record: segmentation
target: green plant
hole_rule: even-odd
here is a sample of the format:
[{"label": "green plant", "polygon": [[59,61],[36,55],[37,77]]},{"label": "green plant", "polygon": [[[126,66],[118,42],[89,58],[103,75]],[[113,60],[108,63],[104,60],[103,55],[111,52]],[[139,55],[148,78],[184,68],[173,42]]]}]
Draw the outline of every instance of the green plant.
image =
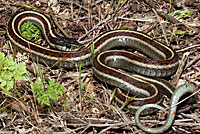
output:
[{"label": "green plant", "polygon": [[1,89],[6,92],[10,94],[9,90],[14,88],[14,84],[15,80],[23,80],[27,78],[26,76],[27,72],[26,67],[24,62],[21,62],[17,64],[15,63],[13,57],[11,56],[7,57],[6,58],[4,53],[0,53],[0,89]]},{"label": "green plant", "polygon": [[180,9],[182,10],[178,10],[174,12],[168,14],[173,16],[177,15],[177,17],[175,18],[180,19],[184,17],[189,16],[195,11],[193,10],[189,11],[188,9]]},{"label": "green plant", "polygon": [[[169,14],[169,15],[176,16],[176,19],[180,19],[191,15],[194,11],[195,10],[190,10],[190,11],[187,9],[180,9],[182,10],[178,10],[174,12],[170,13]],[[179,35],[185,34],[186,32],[187,31],[177,30],[174,32]]]},{"label": "green plant", "polygon": [[94,43],[92,43],[91,47],[90,50],[91,48],[91,52],[92,60],[95,56],[94,51],[95,50]]},{"label": "green plant", "polygon": [[21,28],[21,32],[23,37],[28,40],[34,40],[35,41],[39,39],[40,35],[40,30],[36,25],[35,26],[33,22],[28,21],[22,25]]},{"label": "green plant", "polygon": [[66,88],[65,90],[64,87],[60,85],[60,82],[55,82],[55,79],[52,79],[47,82],[49,83],[45,83],[40,80],[36,80],[33,84],[33,92],[36,96],[36,98],[38,102],[39,103],[44,104],[50,106],[51,106],[52,102],[52,100],[58,100],[58,96],[61,95],[62,95],[66,92]]},{"label": "green plant", "polygon": [[110,99],[109,103],[111,104],[113,99],[114,99],[116,92],[117,89],[115,87],[114,92],[113,90],[111,97],[110,95]]},{"label": "green plant", "polygon": [[176,30],[175,33],[181,35],[186,33],[186,31],[178,30]]}]

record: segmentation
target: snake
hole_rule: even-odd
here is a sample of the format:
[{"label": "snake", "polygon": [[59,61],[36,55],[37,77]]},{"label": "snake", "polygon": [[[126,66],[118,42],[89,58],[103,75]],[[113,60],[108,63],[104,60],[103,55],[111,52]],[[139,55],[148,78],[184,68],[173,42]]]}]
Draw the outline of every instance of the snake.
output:
[{"label": "snake", "polygon": [[[178,54],[170,47],[164,44],[141,32],[130,30],[118,29],[120,30],[113,30],[103,33],[96,37],[90,45],[78,51],[72,50],[80,45],[74,38],[65,38],[56,34],[49,17],[41,12],[30,10],[24,11],[19,11],[10,18],[7,25],[7,35],[10,40],[19,51],[31,53],[32,54],[31,58],[39,60],[41,62],[45,62],[51,65],[55,64],[60,67],[71,68],[75,68],[79,65],[84,66],[88,66],[92,65],[92,69],[95,77],[106,84],[120,88],[116,93],[116,97],[122,105],[127,99],[129,94],[136,96],[135,98],[128,103],[127,107],[133,110],[133,112],[137,112],[136,117],[140,128],[146,131],[146,128],[140,124],[139,117],[143,110],[138,114],[138,110],[144,105],[153,104],[160,104],[164,94],[170,97],[178,90],[178,92],[185,92],[196,89],[192,86],[177,89],[168,82],[156,77],[168,77],[175,73],[179,65]],[[24,38],[21,33],[21,25],[28,21],[30,21],[40,28],[45,39],[50,46],[50,48],[44,47]],[[176,110],[171,110],[168,120],[173,120],[174,116],[170,115]],[[170,127],[172,123],[170,122],[165,124]],[[137,50],[140,54],[136,53],[130,50]],[[179,99],[175,98],[172,103],[176,102]],[[118,48],[124,48],[119,51]],[[149,114],[148,110],[145,114]],[[133,74],[129,72],[136,72]]]}]

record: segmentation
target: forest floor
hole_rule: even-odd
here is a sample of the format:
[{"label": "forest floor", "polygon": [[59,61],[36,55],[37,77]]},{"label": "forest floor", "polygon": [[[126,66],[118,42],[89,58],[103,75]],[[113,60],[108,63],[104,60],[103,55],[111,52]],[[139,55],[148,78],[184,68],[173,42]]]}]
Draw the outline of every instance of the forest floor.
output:
[{"label": "forest floor", "polygon": [[[188,83],[194,85],[199,91],[200,82],[200,0],[173,0],[170,4],[170,0],[120,0],[116,1],[112,0],[72,0],[74,1],[60,0],[58,3],[57,0],[0,0],[0,52],[4,53],[6,57],[15,56],[15,63],[25,62],[28,76],[22,80],[6,80],[14,83],[13,88],[7,89],[8,85],[2,86],[2,74],[0,78],[0,133],[56,133],[60,134],[69,133],[87,133],[91,134],[100,133],[105,133],[109,134],[116,133],[121,133],[125,134],[132,133],[146,133],[137,127],[134,119],[135,117],[126,106],[120,106],[114,98],[111,102],[111,93],[116,88],[103,83],[93,76],[93,72],[91,66],[73,69],[69,69],[62,67],[51,67],[43,61],[38,63],[37,59],[32,59],[32,54],[28,53],[16,53],[15,48],[7,35],[6,30],[9,19],[17,12],[25,10],[36,10],[50,16],[51,13],[56,18],[51,20],[58,24],[64,30],[65,36],[75,39],[85,47],[92,43],[100,34],[113,30],[120,29],[125,29],[139,31],[148,35],[174,49],[179,56],[180,69],[173,75],[164,79],[168,81],[175,87]],[[166,133],[200,133],[200,96],[198,92],[195,95],[195,100],[192,104],[180,105],[176,113],[175,121]],[[164,124],[168,114],[161,111],[145,116],[141,117],[142,122],[149,127],[157,127]],[[49,99],[55,92],[48,92],[49,86],[56,87],[56,82],[66,90],[54,99]],[[34,92],[40,93],[40,91],[33,91],[35,87],[33,85],[37,80],[43,83],[44,91],[39,95]],[[163,104],[167,110],[171,98],[164,97]],[[36,42],[40,44],[45,44],[44,47],[49,47],[42,36]],[[0,75],[4,68],[0,62]],[[53,26],[58,33],[62,34],[54,24]],[[55,82],[50,82],[54,78]],[[49,82],[53,84],[48,86]],[[0,60],[3,64],[3,59]]]}]

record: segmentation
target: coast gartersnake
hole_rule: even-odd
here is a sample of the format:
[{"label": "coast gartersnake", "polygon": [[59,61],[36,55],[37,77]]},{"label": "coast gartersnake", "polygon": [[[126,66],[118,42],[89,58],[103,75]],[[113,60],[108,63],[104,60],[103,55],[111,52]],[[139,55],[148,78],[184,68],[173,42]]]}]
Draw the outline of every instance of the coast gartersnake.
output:
[{"label": "coast gartersnake", "polygon": [[[111,85],[116,86],[124,90],[128,93],[135,95],[137,97],[127,106],[136,111],[139,106],[146,104],[158,102],[162,97],[163,93],[170,97],[174,93],[175,88],[167,82],[163,80],[145,77],[137,74],[140,74],[152,77],[164,77],[172,75],[176,70],[178,66],[178,56],[174,50],[163,44],[140,32],[128,30],[116,30],[107,32],[102,34],[92,42],[91,46],[79,51],[62,51],[72,46],[76,46],[79,44],[73,39],[68,39],[66,40],[61,37],[57,37],[54,33],[49,18],[39,12],[33,11],[24,11],[16,14],[8,21],[7,32],[9,38],[20,50],[32,53],[34,58],[39,57],[40,61],[45,61],[51,65],[59,61],[58,66],[69,68],[75,68],[80,62],[82,66],[87,66],[92,64],[94,75],[100,80]],[[21,25],[26,21],[32,21],[40,28],[45,38],[50,45],[63,50],[56,50],[43,47],[38,45],[23,38],[20,31]],[[141,56],[125,50],[109,50],[118,47],[134,49],[146,55],[148,57]],[[122,104],[125,98],[126,100],[126,95],[119,91],[117,95]],[[126,70],[138,72],[136,74],[131,74],[118,70],[122,68]],[[190,90],[194,90],[194,87],[190,86]],[[93,44],[94,50],[90,49]],[[184,88],[183,90],[189,90]]]}]

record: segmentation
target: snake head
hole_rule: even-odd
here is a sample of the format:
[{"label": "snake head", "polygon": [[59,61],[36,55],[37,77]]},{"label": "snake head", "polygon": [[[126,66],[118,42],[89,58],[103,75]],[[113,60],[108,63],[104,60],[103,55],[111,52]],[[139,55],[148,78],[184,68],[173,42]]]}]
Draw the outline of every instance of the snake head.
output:
[{"label": "snake head", "polygon": [[53,44],[52,46],[60,50],[65,51],[75,51],[79,49],[81,45],[81,44],[76,41],[76,39],[72,38],[66,38],[59,36],[55,36],[57,37],[53,37],[50,39]]}]

